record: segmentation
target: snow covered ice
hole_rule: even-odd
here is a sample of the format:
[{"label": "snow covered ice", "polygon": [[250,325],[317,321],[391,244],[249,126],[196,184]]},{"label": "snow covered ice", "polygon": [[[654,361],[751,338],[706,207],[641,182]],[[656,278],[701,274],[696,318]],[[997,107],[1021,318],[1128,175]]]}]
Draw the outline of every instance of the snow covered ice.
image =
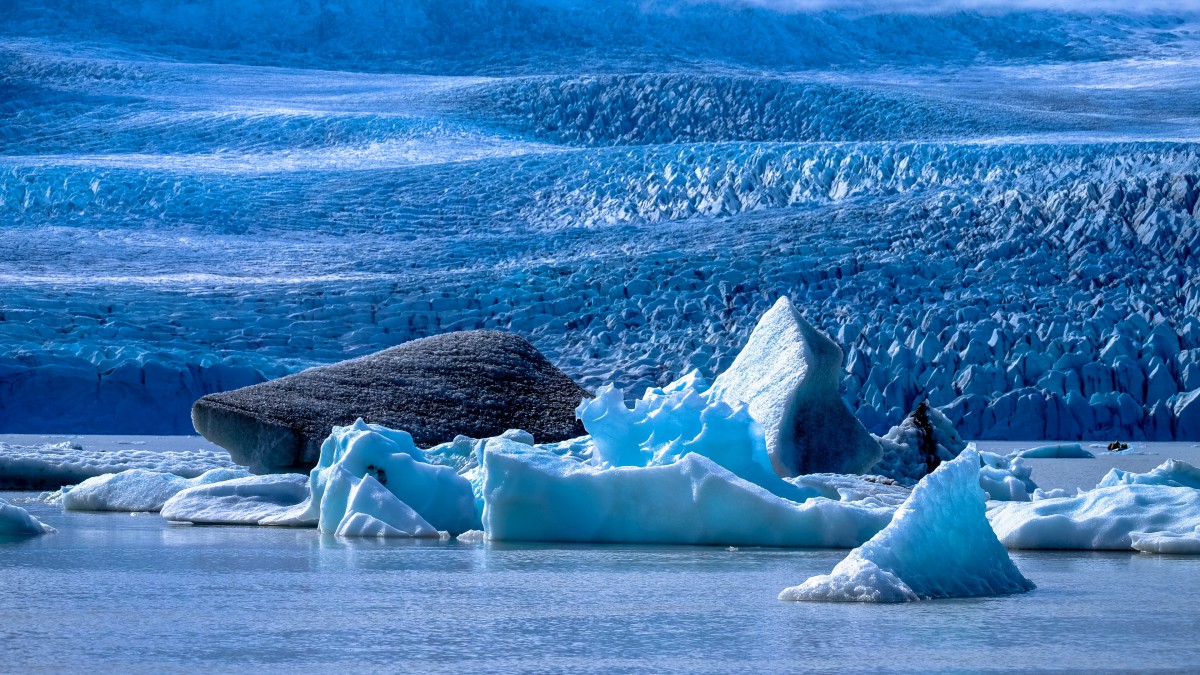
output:
[{"label": "snow covered ice", "polygon": [[235,469],[214,469],[194,478],[184,478],[174,474],[150,471],[142,469],[133,469],[113,474],[106,474],[88,479],[78,485],[63,488],[60,495],[64,510],[87,511],[154,512],[160,511],[166,502],[180,492],[193,487],[212,484],[249,476],[248,471]]},{"label": "snow covered ice", "polygon": [[1132,550],[1136,539],[1143,542],[1141,550],[1154,551],[1158,541],[1173,536],[1187,538],[1200,524],[1200,483],[1196,483],[1197,469],[1183,462],[1169,460],[1158,468],[1143,474],[1134,474],[1113,469],[1094,489],[1072,496],[1055,496],[1026,503],[1014,503],[991,506],[988,515],[997,534],[1007,547],[1017,549]]},{"label": "snow covered ice", "polygon": [[166,450],[148,449],[140,446],[124,448],[97,448],[71,443],[17,444],[0,442],[0,489],[29,489],[54,490],[66,485],[80,483],[93,477],[136,469],[160,473],[167,473],[186,478],[194,478],[213,469],[239,470],[225,451],[200,448],[189,450]]},{"label": "snow covered ice", "polygon": [[1134,532],[1130,533],[1132,548],[1139,551],[1161,554],[1200,555],[1200,525],[1197,528],[1187,532],[1156,532],[1152,533]]},{"label": "snow covered ice", "polygon": [[[167,520],[199,524],[224,525],[255,525],[262,521],[282,517],[306,502],[309,496],[308,476],[301,474],[269,474],[235,479],[213,484],[193,487],[181,491],[173,496],[162,506],[161,515]],[[316,520],[309,522],[295,522],[292,524],[315,526]]]},{"label": "snow covered ice", "polygon": [[997,538],[986,517],[985,496],[979,485],[978,470],[980,459],[974,450],[968,450],[924,478],[900,507],[887,527],[840,562],[829,575],[815,577],[781,592],[780,600],[863,602],[904,602],[942,598],[1013,594],[1032,590],[1035,585],[1020,573]]}]

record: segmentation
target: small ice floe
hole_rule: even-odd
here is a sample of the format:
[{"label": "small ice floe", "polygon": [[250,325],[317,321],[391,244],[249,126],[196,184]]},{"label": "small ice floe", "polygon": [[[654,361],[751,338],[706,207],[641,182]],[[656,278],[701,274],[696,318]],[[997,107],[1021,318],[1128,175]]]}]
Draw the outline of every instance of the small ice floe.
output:
[{"label": "small ice floe", "polygon": [[1017,457],[1028,459],[1056,459],[1079,458],[1095,458],[1094,454],[1084,448],[1078,443],[1065,443],[1040,446],[1016,452]]},{"label": "small ice floe", "polygon": [[480,543],[486,541],[486,534],[481,530],[470,530],[458,535],[456,538],[457,541],[465,543]]},{"label": "small ice floe", "polygon": [[33,517],[26,509],[13,505],[0,498],[0,537],[31,536],[54,533],[56,530]]},{"label": "small ice floe", "polygon": [[943,464],[919,483],[886,528],[860,547],[855,549],[830,574],[810,578],[801,585],[785,589],[779,596],[781,600],[856,602],[905,602],[938,598],[1002,595],[1031,591],[1035,586],[1020,573],[997,538],[986,518],[985,496],[978,480],[979,457],[974,449],[969,449],[954,460]]}]

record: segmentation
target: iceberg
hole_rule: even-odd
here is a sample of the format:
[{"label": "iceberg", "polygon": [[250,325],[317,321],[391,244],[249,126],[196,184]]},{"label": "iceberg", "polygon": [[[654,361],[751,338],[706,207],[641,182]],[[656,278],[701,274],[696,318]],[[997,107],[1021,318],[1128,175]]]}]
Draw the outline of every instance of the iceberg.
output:
[{"label": "iceberg", "polygon": [[852,547],[866,540],[888,524],[894,509],[883,504],[844,502],[815,496],[800,504],[780,497],[762,487],[741,478],[706,456],[691,452],[668,464],[648,466],[605,466],[505,439],[492,439],[485,444],[483,462],[484,530],[490,540],[596,543],[640,543],[738,546],[745,545],[793,547]]},{"label": "iceberg", "polygon": [[935,469],[943,462],[955,459],[968,445],[956,431],[954,426],[944,414],[923,400],[904,421],[879,439],[882,450],[882,460],[870,471],[902,481],[915,482]]},{"label": "iceberg", "polygon": [[841,473],[864,473],[881,459],[881,446],[847,408],[839,394],[843,353],[837,343],[804,320],[786,297],[782,297],[761,318],[730,367],[713,381],[712,395],[732,405],[747,404],[751,416],[762,426],[767,450],[774,470],[783,477],[822,472]]},{"label": "iceberg", "polygon": [[892,519],[889,525],[839,563],[829,575],[818,576],[781,592],[780,599],[798,601],[881,602],[906,602],[938,598],[1004,595],[1025,592],[1036,587],[1021,574],[992,530],[986,516],[985,497],[977,478],[980,459],[972,448],[922,479]]},{"label": "iceberg", "polygon": [[1133,550],[1133,533],[1148,534],[1168,532],[1190,532],[1200,525],[1200,490],[1166,485],[1134,483],[1100,487],[1073,497],[1048,498],[1026,503],[995,504],[990,508],[988,516],[999,539],[1008,548],[1023,549]]},{"label": "iceberg", "polygon": [[33,517],[27,510],[11,504],[0,498],[0,537],[11,536],[29,536],[54,533],[56,530]]},{"label": "iceberg", "polygon": [[1000,501],[1030,501],[1038,486],[1031,479],[1032,467],[1019,456],[1005,456],[988,452],[978,452],[981,465],[979,471],[979,482],[989,499]]},{"label": "iceberg", "polygon": [[625,405],[622,391],[610,385],[600,388],[595,398],[583,401],[576,411],[590,435],[593,461],[600,468],[661,466],[671,464],[691,453],[704,456],[740,477],[786,499],[801,501],[816,493],[803,490],[779,477],[772,468],[760,426],[750,415],[745,404],[732,405],[705,395],[706,387],[699,375],[693,372],[663,389],[650,389],[630,408]]},{"label": "iceberg", "polygon": [[1114,468],[1102,478],[1096,487],[1109,487],[1119,485],[1159,485],[1200,489],[1200,468],[1179,460],[1170,459],[1149,472],[1139,474]]},{"label": "iceberg", "polygon": [[[364,477],[371,477],[437,531],[448,531],[452,536],[480,527],[471,483],[451,467],[430,464],[408,433],[364,422],[360,419],[350,426],[336,427],[322,445],[318,464],[309,474],[309,494],[306,501],[289,512],[263,519],[260,524],[304,526],[315,523],[323,532],[336,533],[347,514],[352,494]],[[392,517],[399,511],[393,504],[378,515]],[[379,493],[368,490],[363,495],[364,500]]]},{"label": "iceberg", "polygon": [[1055,444],[1035,447],[1017,452],[1015,456],[1027,459],[1055,459],[1078,458],[1095,458],[1094,454],[1084,448],[1078,443],[1069,443],[1065,444]]},{"label": "iceberg", "polygon": [[[199,524],[228,525],[256,525],[265,520],[282,517],[306,502],[309,495],[308,476],[303,474],[268,474],[251,476],[185,489],[172,497],[162,506],[160,514],[166,520]],[[314,526],[315,519],[308,523],[293,520],[292,524]]]},{"label": "iceberg", "polygon": [[[334,533],[340,537],[439,537],[439,532],[412,509],[384,487],[374,476],[366,475],[351,488],[342,519],[338,522]],[[347,474],[341,472],[339,479]]]},{"label": "iceberg", "polygon": [[1163,554],[1190,555],[1200,555],[1200,525],[1197,528],[1188,532],[1157,532],[1153,533],[1141,532],[1130,532],[1132,549],[1144,552]]},{"label": "iceberg", "polygon": [[62,490],[62,505],[64,510],[83,511],[158,512],[169,499],[185,489],[250,476],[245,470],[231,469],[213,469],[195,478],[184,478],[173,474],[139,469],[133,469],[122,472],[90,478],[79,484]]}]

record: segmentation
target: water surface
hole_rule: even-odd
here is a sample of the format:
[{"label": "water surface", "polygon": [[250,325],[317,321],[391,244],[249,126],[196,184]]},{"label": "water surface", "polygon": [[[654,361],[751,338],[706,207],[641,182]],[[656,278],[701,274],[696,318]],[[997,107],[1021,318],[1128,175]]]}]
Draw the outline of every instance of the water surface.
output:
[{"label": "water surface", "polygon": [[[1190,670],[1200,663],[1200,558],[1114,553],[1044,552],[1013,553],[1019,568],[1040,587],[1030,594],[1005,598],[939,601],[894,606],[784,603],[775,598],[781,589],[832,568],[846,551],[602,546],[530,545],[354,541],[323,537],[313,530],[171,525],[156,515],[62,513],[57,507],[37,503],[24,505],[59,531],[57,535],[0,543],[0,637],[6,671],[97,669],[136,672],[327,669],[336,672],[407,670],[422,672],[539,670],[546,671],[899,671]],[[2,493],[5,500],[30,494]]]}]

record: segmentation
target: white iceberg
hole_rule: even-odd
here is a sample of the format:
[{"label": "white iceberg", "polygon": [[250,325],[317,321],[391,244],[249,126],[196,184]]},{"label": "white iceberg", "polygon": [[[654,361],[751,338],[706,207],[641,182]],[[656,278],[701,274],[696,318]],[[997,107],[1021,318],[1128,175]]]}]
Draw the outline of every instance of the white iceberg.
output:
[{"label": "white iceberg", "polygon": [[843,353],[838,344],[804,320],[785,296],[760,318],[747,343],[729,368],[714,380],[711,394],[731,405],[747,404],[751,415],[763,428],[766,446],[774,471],[784,477],[821,472],[846,473],[865,473],[882,457],[880,445],[847,408],[840,395]]},{"label": "white iceberg", "polygon": [[1033,502],[998,504],[989,509],[989,518],[996,533],[1004,545],[1013,549],[1132,550],[1134,533],[1190,532],[1200,525],[1200,490],[1186,487],[1135,483],[1100,487],[1073,497],[1039,499]]},{"label": "white iceberg", "polygon": [[54,533],[55,529],[41,522],[35,518],[26,510],[0,499],[0,537],[11,536],[29,536]]},{"label": "white iceberg", "polygon": [[990,527],[985,513],[985,497],[977,479],[979,458],[971,448],[954,460],[943,464],[920,482],[897,512],[888,526],[838,564],[830,574],[811,578],[801,585],[785,589],[779,597],[784,600],[863,602],[905,602],[925,599],[1013,594],[1031,590],[1036,586],[1020,573]]},{"label": "white iceberg", "polygon": [[1148,485],[1159,485],[1200,489],[1200,468],[1179,460],[1170,459],[1151,471],[1139,474],[1114,468],[1102,478],[1096,487],[1107,487],[1121,485],[1143,484]]},{"label": "white iceberg", "polygon": [[[266,519],[278,518],[296,509],[298,505],[305,503],[309,495],[308,482],[309,477],[303,474],[268,474],[251,476],[185,489],[171,498],[162,506],[161,515],[167,520],[200,524],[255,525]],[[307,523],[297,522],[293,524],[314,526],[316,519]]]},{"label": "white iceberg", "polygon": [[853,547],[871,537],[889,522],[894,508],[878,504],[846,502],[816,497],[797,504],[739,477],[702,454],[690,453],[669,464],[641,467],[627,466],[607,467],[504,439],[492,439],[485,445],[483,471],[484,529],[490,540],[771,546],[792,547]]},{"label": "white iceberg", "polygon": [[1139,551],[1162,554],[1189,555],[1200,555],[1200,525],[1197,528],[1188,532],[1157,532],[1153,533],[1141,532],[1130,532],[1132,548]]},{"label": "white iceberg", "polygon": [[64,510],[83,511],[158,512],[169,499],[185,489],[249,476],[248,471],[236,469],[213,469],[191,479],[172,474],[140,469],[131,469],[119,473],[107,474],[87,479],[78,485],[62,489],[62,505]]},{"label": "white iceberg", "polygon": [[1019,457],[1013,456],[1005,456],[988,452],[978,452],[981,465],[979,471],[979,482],[990,500],[1005,501],[1030,501],[1038,486],[1031,480],[1032,467]]},{"label": "white iceberg", "polygon": [[322,531],[336,533],[346,515],[351,493],[363,477],[370,476],[435,529],[447,531],[454,535],[480,527],[471,483],[451,467],[429,464],[408,433],[366,423],[359,419],[351,426],[335,427],[322,446],[318,465],[310,472],[308,500],[287,513],[265,518],[260,522],[265,525],[310,525],[315,522]]}]

